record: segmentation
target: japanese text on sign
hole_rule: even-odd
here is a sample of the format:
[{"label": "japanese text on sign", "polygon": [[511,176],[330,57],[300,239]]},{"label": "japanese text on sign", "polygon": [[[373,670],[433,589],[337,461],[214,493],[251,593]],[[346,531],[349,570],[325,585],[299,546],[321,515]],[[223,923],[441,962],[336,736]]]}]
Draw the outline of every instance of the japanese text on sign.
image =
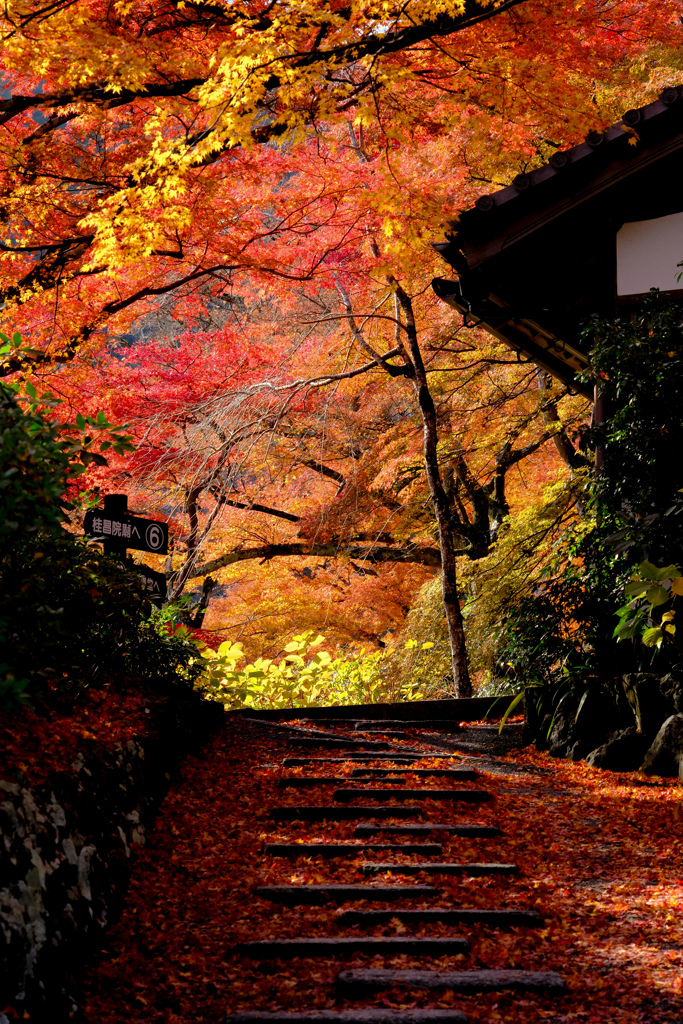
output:
[{"label": "japanese text on sign", "polygon": [[107,514],[101,510],[88,510],[84,520],[84,531],[86,535],[115,543],[124,547],[160,554],[166,554],[168,549],[168,526],[164,523],[121,513]]},{"label": "japanese text on sign", "polygon": [[[130,523],[96,517],[94,517],[92,523],[93,532],[97,535],[109,535],[113,537],[131,538],[131,527]],[[139,536],[137,530],[135,535]]]}]

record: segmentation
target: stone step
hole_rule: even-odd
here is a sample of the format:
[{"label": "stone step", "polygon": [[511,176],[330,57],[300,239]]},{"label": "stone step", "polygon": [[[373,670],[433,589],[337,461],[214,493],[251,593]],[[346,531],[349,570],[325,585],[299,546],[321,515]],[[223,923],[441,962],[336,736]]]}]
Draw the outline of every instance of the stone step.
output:
[{"label": "stone step", "polygon": [[560,975],[552,971],[505,970],[478,970],[441,972],[426,970],[357,969],[340,972],[337,979],[337,997],[341,999],[363,998],[372,993],[397,987],[421,990],[447,990],[464,993],[479,993],[493,991],[543,992],[561,993],[565,991],[565,984]]},{"label": "stone step", "polygon": [[460,781],[474,781],[480,776],[477,771],[470,769],[432,768],[416,768],[408,767],[402,768],[394,767],[390,769],[376,768],[357,768],[352,770],[351,774],[352,778],[369,777],[382,778],[382,781],[389,781],[386,777],[393,773],[410,774],[419,777],[445,777]]},{"label": "stone step", "polygon": [[349,763],[381,762],[387,764],[414,764],[424,759],[453,760],[455,755],[414,752],[396,753],[386,756],[380,754],[362,753],[352,753],[344,757],[333,757],[315,756],[297,757],[289,756],[284,758],[282,763],[284,767],[302,767],[310,764],[329,765],[337,765]]},{"label": "stone step", "polygon": [[431,924],[438,922],[449,925],[464,924],[483,924],[493,927],[540,927],[544,924],[540,913],[534,910],[504,909],[454,908],[443,908],[372,910],[346,910],[336,919],[340,927],[373,927],[385,925],[394,919],[405,925]]},{"label": "stone step", "polygon": [[249,1011],[231,1014],[223,1018],[222,1024],[467,1024],[467,1018],[461,1011],[450,1009],[427,1009],[415,1008],[399,1009],[374,1007],[339,1011],[327,1010],[305,1011]]},{"label": "stone step", "polygon": [[316,736],[312,737],[288,733],[287,742],[289,746],[296,746],[303,749],[320,748],[347,748],[371,751],[392,750],[391,744],[383,741],[367,741],[355,738],[331,737]]},{"label": "stone step", "polygon": [[361,806],[341,807],[337,806],[330,806],[277,807],[271,810],[270,819],[277,821],[330,821],[353,820],[361,817],[365,818],[370,817],[387,819],[413,817],[416,813],[420,814],[420,809],[401,805],[392,805],[375,807],[369,806]]},{"label": "stone step", "polygon": [[382,729],[361,730],[362,732],[369,735],[372,734],[380,734],[387,737],[397,739],[405,739],[409,738],[409,734],[403,730],[386,728]]},{"label": "stone step", "polygon": [[451,789],[438,789],[434,788],[422,789],[409,788],[399,789],[358,789],[348,788],[335,791],[332,798],[337,801],[345,802],[357,799],[385,800],[395,798],[417,800],[433,800],[459,802],[485,802],[491,800],[491,793],[479,790]]},{"label": "stone step", "polygon": [[423,843],[413,844],[407,843],[383,844],[362,843],[358,844],[311,843],[305,844],[288,844],[268,843],[264,849],[264,854],[268,856],[283,857],[293,859],[300,857],[347,857],[358,856],[362,853],[370,852],[441,855],[444,848],[438,844]]},{"label": "stone step", "polygon": [[464,937],[408,937],[402,936],[380,937],[353,936],[349,937],[320,937],[268,940],[260,940],[243,943],[233,949],[237,954],[260,960],[287,959],[295,957],[341,957],[358,954],[391,956],[400,955],[423,956],[452,956],[469,952],[469,944]]},{"label": "stone step", "polygon": [[500,875],[511,876],[519,873],[519,868],[516,864],[494,863],[449,863],[429,862],[398,864],[373,862],[361,865],[361,873],[365,875],[377,875],[389,872],[393,874],[412,875],[424,872],[430,874],[465,875],[472,877],[492,875]]},{"label": "stone step", "polygon": [[386,727],[395,728],[427,729],[431,731],[451,731],[458,732],[462,730],[460,723],[454,720],[446,720],[440,721],[436,720],[394,719],[381,722],[374,720],[357,720],[353,727],[355,731],[371,732],[378,731],[383,731]]},{"label": "stone step", "polygon": [[274,902],[290,906],[307,905],[321,905],[331,902],[340,903],[367,900],[377,902],[392,902],[407,899],[434,897],[439,893],[432,885],[387,885],[326,883],[328,884],[274,885],[257,886],[253,891],[256,896]]},{"label": "stone step", "polygon": [[[279,788],[313,788],[317,786],[330,785],[338,785],[345,782],[353,783],[357,785],[358,779],[348,779],[338,776],[320,776],[298,777],[294,776],[289,778],[279,779],[277,784]],[[395,778],[389,777],[383,779],[384,782],[391,783],[403,784],[405,780],[400,777]]]},{"label": "stone step", "polygon": [[335,735],[310,726],[304,726],[296,725],[290,722],[280,723],[264,719],[256,719],[244,716],[241,721],[264,728],[280,732],[300,735],[307,737],[335,738]]},{"label": "stone step", "polygon": [[318,717],[310,717],[303,714],[299,717],[299,721],[307,723],[311,726],[328,726],[353,727],[358,722],[365,721],[365,719],[359,718],[348,718],[340,716]]},{"label": "stone step", "polygon": [[[413,822],[403,825],[378,825],[371,822],[361,822],[356,825],[353,833],[354,837],[374,836],[378,834],[399,835],[427,835],[432,833],[454,835],[462,837],[489,837],[498,836],[503,834],[498,827],[485,825],[465,823],[456,825],[425,822],[427,823]],[[419,808],[414,810],[419,813]]]}]

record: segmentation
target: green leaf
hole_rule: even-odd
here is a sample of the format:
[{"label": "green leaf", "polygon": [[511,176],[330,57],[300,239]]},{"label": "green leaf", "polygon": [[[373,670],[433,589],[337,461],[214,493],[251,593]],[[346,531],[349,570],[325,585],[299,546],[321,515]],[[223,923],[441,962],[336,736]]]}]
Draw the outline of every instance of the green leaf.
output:
[{"label": "green leaf", "polygon": [[84,416],[78,413],[75,418],[76,427],[80,430],[84,430],[86,426],[86,420]]},{"label": "green leaf", "polygon": [[589,689],[586,689],[583,694],[580,701],[574,720],[575,725],[578,721],[579,716],[590,693]]},{"label": "green leaf", "polygon": [[670,598],[669,591],[662,587],[657,586],[649,588],[646,594],[646,598],[650,603],[653,608],[661,605],[667,602]]},{"label": "green leaf", "polygon": [[674,565],[670,565],[658,570],[657,581],[661,581],[665,579],[671,579],[681,575],[681,571],[679,567]]},{"label": "green leaf", "polygon": [[20,347],[22,343],[22,337],[19,331],[14,331],[12,338],[12,342],[15,347]]},{"label": "green leaf", "polygon": [[29,382],[25,383],[25,390],[31,399],[36,399],[37,391],[34,385]]},{"label": "green leaf", "polygon": [[506,722],[514,710],[524,697],[524,691],[522,691],[515,696],[504,713],[499,729],[499,735],[500,735]]},{"label": "green leaf", "polygon": [[648,647],[659,646],[661,645],[663,638],[663,633],[661,627],[651,627],[644,632],[642,639],[644,645]]}]

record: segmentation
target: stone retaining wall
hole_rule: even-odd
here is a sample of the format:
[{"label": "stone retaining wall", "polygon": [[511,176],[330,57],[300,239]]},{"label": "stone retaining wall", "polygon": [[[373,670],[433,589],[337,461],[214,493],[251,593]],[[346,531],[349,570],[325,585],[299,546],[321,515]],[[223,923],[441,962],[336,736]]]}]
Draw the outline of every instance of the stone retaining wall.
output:
[{"label": "stone retaining wall", "polygon": [[129,878],[132,852],[143,843],[157,808],[184,754],[199,743],[222,719],[222,709],[187,694],[181,702],[168,700],[150,704],[150,731],[110,751],[93,742],[85,743],[69,770],[56,774],[46,784],[33,787],[17,782],[0,781],[0,1024],[7,1024],[10,1006],[23,1019],[56,1021],[73,1017],[77,1009],[78,980],[89,955],[99,947],[105,930],[119,914]]}]

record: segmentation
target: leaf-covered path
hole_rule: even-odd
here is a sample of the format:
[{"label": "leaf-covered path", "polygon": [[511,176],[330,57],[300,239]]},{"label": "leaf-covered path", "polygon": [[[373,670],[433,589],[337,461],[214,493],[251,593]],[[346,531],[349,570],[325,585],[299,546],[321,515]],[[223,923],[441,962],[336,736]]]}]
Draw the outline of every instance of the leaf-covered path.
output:
[{"label": "leaf-covered path", "polygon": [[[335,759],[285,767],[282,760],[310,742],[301,735],[289,746],[288,733],[231,721],[198,756],[190,757],[160,812],[153,836],[138,858],[126,908],[86,986],[83,1015],[88,1024],[218,1022],[236,1013],[391,1008],[424,1008],[462,1012],[470,1022],[597,1022],[615,1024],[672,1024],[683,1021],[683,894],[681,792],[678,785],[607,773],[526,750],[511,758],[483,759],[421,747],[417,729],[391,741],[390,752],[372,751],[375,759],[418,748],[425,757],[411,762],[345,761],[343,750],[312,750],[303,756]],[[485,970],[552,972],[565,982],[566,992],[494,991],[463,994],[441,975]],[[336,820],[275,820],[273,809],[304,806],[343,809],[370,805],[369,811]],[[358,893],[329,891],[328,885],[422,887],[391,903],[358,899]],[[343,858],[309,850],[294,858],[278,844],[370,844]],[[311,938],[348,940],[315,948],[264,950],[243,943]],[[393,801],[410,809],[408,816],[372,820],[373,806],[381,812],[392,798],[368,789],[418,790]],[[383,937],[442,940],[378,951],[360,940]],[[262,887],[317,886],[311,904]],[[452,790],[485,791],[492,799],[452,799]],[[537,911],[513,922],[483,911]],[[462,779],[443,771],[475,766],[478,776]],[[409,826],[429,822],[449,826],[432,831]],[[383,974],[385,970],[429,972],[412,976]],[[405,873],[386,871],[386,864],[407,865]],[[355,796],[335,792],[347,788],[366,790]],[[405,913],[449,909],[448,915]],[[424,799],[426,789],[439,790],[438,799]],[[404,850],[371,848],[408,843]],[[480,988],[487,976],[473,975]],[[434,864],[452,865],[444,874]]]}]

